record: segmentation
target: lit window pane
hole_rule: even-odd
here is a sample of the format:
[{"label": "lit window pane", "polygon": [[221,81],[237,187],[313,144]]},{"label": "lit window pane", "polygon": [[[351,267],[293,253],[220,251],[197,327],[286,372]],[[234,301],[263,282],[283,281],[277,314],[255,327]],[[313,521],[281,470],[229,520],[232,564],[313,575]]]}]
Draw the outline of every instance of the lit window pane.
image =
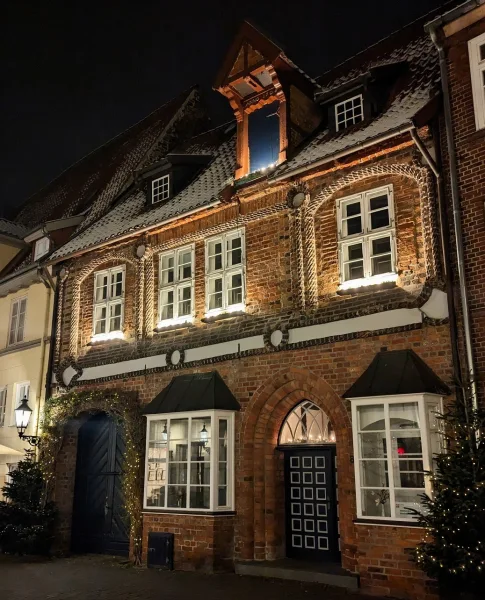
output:
[{"label": "lit window pane", "polygon": [[189,279],[192,275],[192,264],[191,266],[192,258],[192,252],[189,250],[184,252],[179,255],[179,280]]},{"label": "lit window pane", "polygon": [[185,316],[190,315],[191,311],[191,291],[192,291],[190,287],[185,287],[178,290],[179,299],[178,306],[178,316]]},{"label": "lit window pane", "polygon": [[120,271],[115,273],[111,274],[111,298],[116,298],[122,296],[122,289],[123,273]]},{"label": "lit window pane", "polygon": [[117,331],[121,331],[121,320],[122,308],[121,304],[110,305],[110,332]]},{"label": "lit window pane", "polygon": [[171,319],[174,315],[173,298],[173,290],[162,290],[161,295],[161,320]]},{"label": "lit window pane", "polygon": [[360,456],[363,458],[387,458],[386,438],[384,432],[380,433],[359,433],[360,449]]},{"label": "lit window pane", "polygon": [[222,288],[222,278],[217,279],[213,279],[209,281],[209,309],[213,309],[222,308],[223,299]]},{"label": "lit window pane", "polygon": [[361,479],[360,483],[362,487],[389,487],[389,482],[387,461],[383,460],[360,460],[360,469]]},{"label": "lit window pane", "polygon": [[371,406],[359,406],[357,410],[359,431],[381,431],[385,429],[384,414],[384,409],[382,405],[373,405]]},{"label": "lit window pane", "polygon": [[362,505],[362,515],[370,517],[391,517],[390,498],[389,490],[384,488],[378,488],[376,489],[366,489],[361,491]]},{"label": "lit window pane", "polygon": [[421,510],[422,508],[420,497],[423,492],[419,490],[413,491],[415,490],[395,489],[396,514],[396,518],[403,518],[408,519],[414,516],[409,509]]},{"label": "lit window pane", "polygon": [[222,241],[211,241],[208,245],[209,267],[209,272],[222,269]]},{"label": "lit window pane", "polygon": [[242,273],[230,275],[230,280],[228,292],[228,305],[238,304],[242,302]]},{"label": "lit window pane", "polygon": [[161,285],[166,285],[170,284],[174,282],[174,258],[173,254],[168,256],[162,256],[162,264],[161,281]]},{"label": "lit window pane", "polygon": [[187,440],[188,436],[188,419],[172,419],[170,423],[170,431],[169,435],[171,440]]},{"label": "lit window pane", "polygon": [[107,299],[108,274],[96,275],[96,283],[95,302],[99,302]]}]

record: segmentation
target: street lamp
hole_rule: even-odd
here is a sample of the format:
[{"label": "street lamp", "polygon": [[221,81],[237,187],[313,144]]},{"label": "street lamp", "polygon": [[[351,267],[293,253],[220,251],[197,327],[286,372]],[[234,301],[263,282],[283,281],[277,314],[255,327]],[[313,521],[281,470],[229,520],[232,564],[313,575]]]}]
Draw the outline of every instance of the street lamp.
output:
[{"label": "street lamp", "polygon": [[15,410],[15,417],[16,425],[18,433],[20,439],[27,441],[31,446],[38,446],[40,441],[40,437],[36,436],[28,436],[24,435],[29,423],[32,414],[32,410],[28,404],[28,400],[25,395],[18,407]]}]

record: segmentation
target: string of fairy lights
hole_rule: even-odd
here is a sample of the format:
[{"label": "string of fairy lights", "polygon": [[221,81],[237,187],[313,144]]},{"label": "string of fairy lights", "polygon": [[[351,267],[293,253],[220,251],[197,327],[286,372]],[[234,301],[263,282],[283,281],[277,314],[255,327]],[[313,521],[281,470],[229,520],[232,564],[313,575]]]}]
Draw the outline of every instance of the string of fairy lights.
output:
[{"label": "string of fairy lights", "polygon": [[144,422],[137,402],[132,394],[107,391],[87,391],[83,392],[71,392],[48,399],[45,404],[39,458],[41,468],[49,490],[53,489],[55,482],[57,457],[62,445],[64,428],[68,421],[82,413],[95,413],[99,411],[105,412],[123,425],[126,449],[122,479],[125,501],[125,509],[130,521],[130,531],[134,561],[136,565],[141,565],[142,541],[142,511],[144,432]]}]

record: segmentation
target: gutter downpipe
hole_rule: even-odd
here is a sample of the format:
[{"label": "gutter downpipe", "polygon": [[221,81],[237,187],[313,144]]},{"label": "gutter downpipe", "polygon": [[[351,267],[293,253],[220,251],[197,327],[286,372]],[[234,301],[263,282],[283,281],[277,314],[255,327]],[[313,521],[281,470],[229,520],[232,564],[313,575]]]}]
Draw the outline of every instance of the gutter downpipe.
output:
[{"label": "gutter downpipe", "polygon": [[464,260],[463,237],[457,169],[457,160],[455,150],[448,76],[445,51],[438,38],[436,28],[429,28],[429,33],[438,52],[443,96],[445,126],[449,161],[451,192],[452,205],[456,244],[458,275],[463,316],[464,337],[468,372],[470,380],[472,406],[474,410],[478,408],[476,374],[472,347],[471,322]]},{"label": "gutter downpipe", "polygon": [[[455,380],[461,384],[461,364],[458,348],[458,330],[456,317],[454,293],[453,289],[452,270],[448,267],[451,263],[451,257],[448,231],[449,233],[448,221],[445,203],[443,179],[442,173],[440,167],[430,154],[427,148],[417,133],[417,128],[411,129],[411,136],[420,152],[435,176],[436,180],[436,194],[438,202],[439,220],[443,266],[445,277],[450,327],[450,334],[452,349],[452,355]],[[433,137],[435,141],[436,155],[438,159],[441,155],[438,132],[434,126]]]}]

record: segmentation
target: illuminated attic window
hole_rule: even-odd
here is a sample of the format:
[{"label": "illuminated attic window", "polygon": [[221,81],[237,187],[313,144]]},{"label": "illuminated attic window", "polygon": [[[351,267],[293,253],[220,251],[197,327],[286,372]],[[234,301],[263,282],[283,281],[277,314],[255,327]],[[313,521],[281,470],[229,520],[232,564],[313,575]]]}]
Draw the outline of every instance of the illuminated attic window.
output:
[{"label": "illuminated attic window", "polygon": [[152,205],[162,201],[167,200],[170,196],[170,176],[171,175],[167,174],[155,179],[151,183],[151,193]]},{"label": "illuminated attic window", "polygon": [[280,126],[278,110],[280,104],[276,101],[249,114],[248,125],[249,161],[249,169],[250,173],[265,170],[277,164],[280,145]]},{"label": "illuminated attic window", "polygon": [[339,131],[362,121],[364,117],[364,113],[363,98],[362,93],[344,101],[340,102],[335,105],[335,116],[336,130]]}]

